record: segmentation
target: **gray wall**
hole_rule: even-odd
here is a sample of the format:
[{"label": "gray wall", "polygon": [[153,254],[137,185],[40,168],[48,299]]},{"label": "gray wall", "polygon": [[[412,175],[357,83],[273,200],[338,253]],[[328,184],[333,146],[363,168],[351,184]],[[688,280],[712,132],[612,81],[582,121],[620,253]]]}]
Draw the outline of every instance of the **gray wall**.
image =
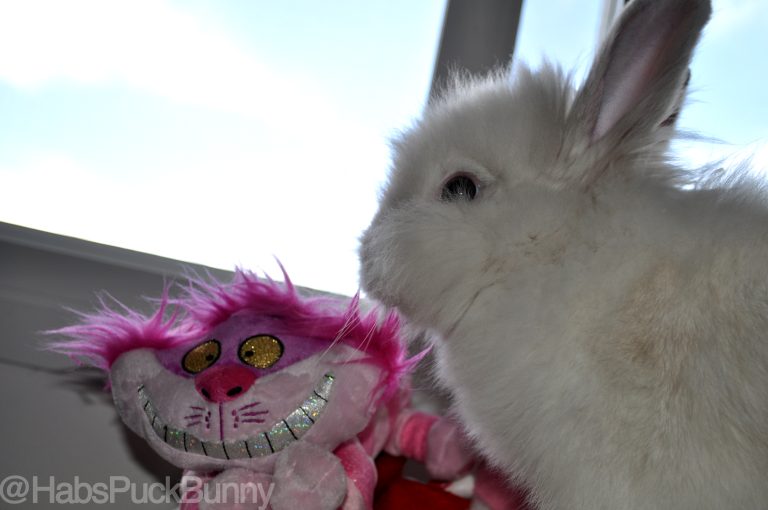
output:
[{"label": "gray wall", "polygon": [[[73,483],[76,475],[84,482],[109,483],[111,476],[124,476],[138,484],[164,482],[167,475],[175,483],[181,473],[179,469],[164,462],[137,437],[124,426],[115,412],[108,392],[104,391],[104,377],[98,370],[78,369],[66,357],[41,350],[46,338],[39,332],[72,324],[76,317],[64,307],[87,311],[95,307],[95,291],[106,290],[129,306],[143,307],[142,295],[157,296],[162,289],[164,278],[177,277],[183,266],[179,262],[0,223],[0,395],[2,451],[0,455],[0,483],[10,475],[20,475],[30,482],[37,475],[41,486],[47,486],[51,475],[59,482]],[[19,507],[49,508],[48,493],[40,493],[44,501],[37,505],[25,504]],[[131,497],[122,495],[113,508],[127,508]],[[176,505],[155,505],[156,508],[172,508]],[[0,509],[7,505],[0,498]],[[221,277],[225,272],[213,271]]]}]

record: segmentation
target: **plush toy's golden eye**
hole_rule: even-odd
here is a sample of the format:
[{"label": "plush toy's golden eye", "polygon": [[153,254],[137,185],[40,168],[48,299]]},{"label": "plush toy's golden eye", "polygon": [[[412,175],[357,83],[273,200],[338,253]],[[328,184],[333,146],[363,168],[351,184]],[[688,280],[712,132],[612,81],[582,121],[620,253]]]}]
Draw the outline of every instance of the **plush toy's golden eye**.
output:
[{"label": "plush toy's golden eye", "polygon": [[263,369],[268,368],[276,363],[281,357],[283,353],[283,345],[279,339],[271,335],[258,335],[247,338],[241,345],[239,351],[239,357],[245,363],[254,367]]},{"label": "plush toy's golden eye", "polygon": [[209,340],[196,346],[186,353],[182,360],[182,366],[188,373],[196,374],[208,368],[216,362],[220,356],[221,352],[221,344],[216,340]]}]

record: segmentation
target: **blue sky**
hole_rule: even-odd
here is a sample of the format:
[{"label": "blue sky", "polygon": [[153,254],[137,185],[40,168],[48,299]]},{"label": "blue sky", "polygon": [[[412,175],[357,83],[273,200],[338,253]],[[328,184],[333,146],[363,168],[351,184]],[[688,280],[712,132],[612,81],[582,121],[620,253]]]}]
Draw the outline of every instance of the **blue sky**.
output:
[{"label": "blue sky", "polygon": [[[217,267],[232,268],[235,264],[275,273],[273,255],[280,258],[298,284],[349,294],[357,290],[357,238],[375,212],[377,195],[389,163],[388,138],[418,114],[426,99],[445,6],[442,0],[227,1],[199,0],[176,1],[26,0],[0,3],[0,220]],[[768,139],[768,108],[763,91],[768,72],[762,55],[768,48],[768,3],[757,0],[715,0],[716,19],[708,29],[693,68],[693,101],[682,119],[683,126],[739,144]],[[598,36],[599,2],[563,1],[525,3],[518,40],[518,57],[536,64],[544,55],[569,67],[587,64]],[[701,145],[684,149],[693,161],[711,155],[712,149]]]}]

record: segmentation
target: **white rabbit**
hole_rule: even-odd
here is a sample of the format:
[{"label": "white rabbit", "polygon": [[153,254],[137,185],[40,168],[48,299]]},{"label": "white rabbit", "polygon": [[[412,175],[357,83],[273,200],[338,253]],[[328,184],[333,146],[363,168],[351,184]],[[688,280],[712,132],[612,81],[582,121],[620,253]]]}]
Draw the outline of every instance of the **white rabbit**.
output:
[{"label": "white rabbit", "polygon": [[527,485],[540,510],[768,509],[768,207],[745,177],[739,185],[683,186],[687,173],[669,163],[665,153],[675,128],[664,121],[676,105],[695,44],[712,11],[708,0],[633,0],[602,47],[582,88],[574,91],[561,73],[549,66],[535,73],[521,67],[512,79],[500,72],[481,80],[461,80],[394,143],[394,166],[377,214],[361,240],[361,281],[368,295],[397,308],[417,326],[429,330],[435,338],[438,377],[455,395],[455,410],[484,453],[513,478]]}]

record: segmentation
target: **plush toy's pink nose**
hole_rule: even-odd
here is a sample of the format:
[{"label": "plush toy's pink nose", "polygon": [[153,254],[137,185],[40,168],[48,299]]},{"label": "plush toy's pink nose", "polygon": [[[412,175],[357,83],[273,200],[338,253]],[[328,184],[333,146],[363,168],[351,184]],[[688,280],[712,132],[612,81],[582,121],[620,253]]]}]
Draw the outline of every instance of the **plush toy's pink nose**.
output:
[{"label": "plush toy's pink nose", "polygon": [[195,386],[198,392],[207,400],[215,403],[219,403],[233,400],[250,389],[257,377],[252,371],[242,366],[233,365],[231,366],[224,366],[214,367],[204,371],[195,377]]}]

